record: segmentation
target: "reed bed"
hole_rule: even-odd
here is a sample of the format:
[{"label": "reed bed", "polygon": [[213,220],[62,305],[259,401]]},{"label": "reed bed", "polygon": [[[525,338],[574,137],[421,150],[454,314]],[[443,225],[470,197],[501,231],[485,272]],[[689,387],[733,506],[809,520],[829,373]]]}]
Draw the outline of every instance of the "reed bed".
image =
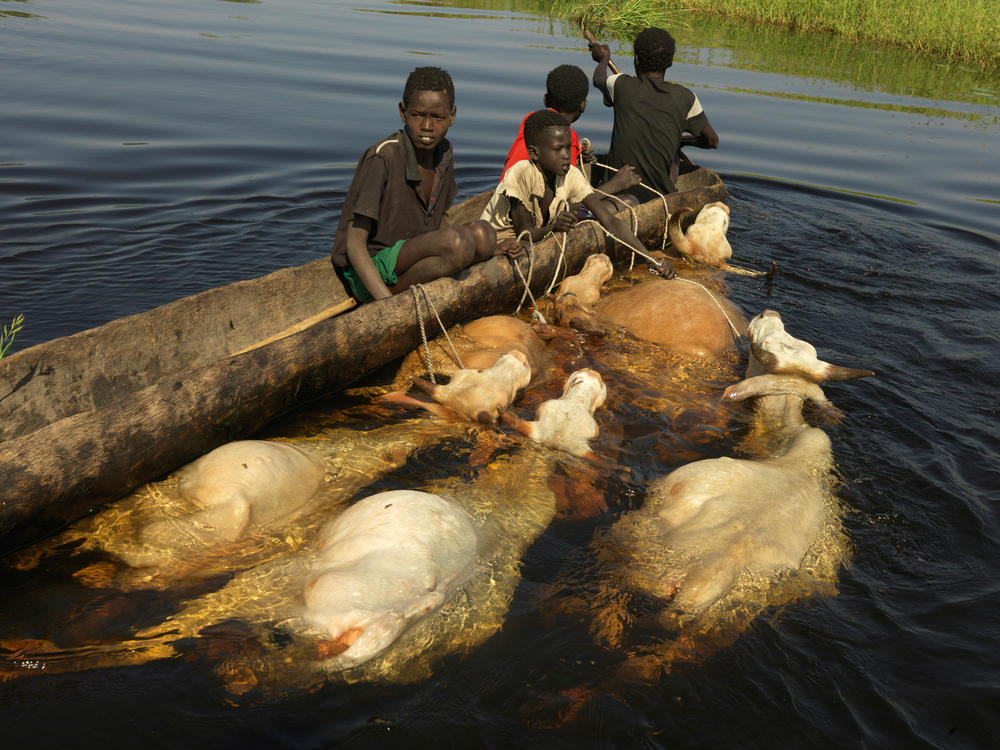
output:
[{"label": "reed bed", "polygon": [[683,28],[689,13],[700,13],[800,30],[832,33],[847,39],[902,47],[923,53],[935,54],[953,61],[974,65],[985,70],[1000,69],[1000,0],[895,0],[888,2],[881,0],[684,0],[676,6],[659,0],[556,0],[537,3],[540,11],[578,23],[592,29],[610,32],[628,39],[644,26],[658,25],[673,29]]}]

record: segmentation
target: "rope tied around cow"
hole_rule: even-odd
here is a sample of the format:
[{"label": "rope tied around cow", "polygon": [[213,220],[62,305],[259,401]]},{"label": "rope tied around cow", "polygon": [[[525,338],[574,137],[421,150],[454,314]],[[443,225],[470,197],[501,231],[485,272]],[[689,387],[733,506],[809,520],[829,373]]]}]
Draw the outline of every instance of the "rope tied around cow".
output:
[{"label": "rope tied around cow", "polygon": [[735,340],[738,341],[743,337],[727,312],[723,306],[711,291],[701,283],[690,279],[686,279],[678,276],[674,278],[676,280],[695,285],[703,289],[723,315],[730,328]]},{"label": "rope tied around cow", "polygon": [[[670,217],[670,211],[666,195],[646,184],[640,181],[638,185],[653,193],[660,198],[664,208],[664,230],[661,242],[661,252],[665,253],[667,242],[667,227]],[[634,208],[615,196],[611,196],[603,191],[598,190],[601,194],[614,198],[625,205],[629,210],[633,218],[633,232],[637,231],[638,221]],[[595,161],[594,165],[611,171],[616,173],[620,170],[609,165]],[[658,268],[662,266],[662,260],[656,263]]]},{"label": "rope tied around cow", "polygon": [[[522,295],[514,311],[515,316],[520,312],[526,300],[530,299],[533,310],[532,317],[544,325],[546,321],[540,310],[530,287],[535,265],[535,248],[530,232],[527,228],[515,238],[519,245],[525,237],[528,244],[524,247],[528,265],[526,276],[517,258],[510,258],[513,266],[524,287]],[[433,313],[450,346],[458,366],[464,369],[464,365],[427,292],[421,283],[410,287],[414,298],[416,314],[423,344],[425,360],[429,377],[432,383],[436,383],[422,311],[417,293],[418,288],[424,297],[424,306]],[[657,259],[650,255],[637,250],[607,229],[597,219],[587,218],[578,223],[586,222],[594,226],[607,237],[622,245],[629,247],[631,251],[630,271],[633,267],[637,254],[649,263],[651,272],[662,276],[666,259]],[[544,295],[550,294],[558,282],[560,272],[566,269],[565,257],[567,238],[566,232],[549,232],[547,236],[553,237],[560,251],[552,277],[545,290]],[[742,336],[729,314],[708,288],[699,282],[674,276],[678,280],[701,287],[723,315],[735,339],[740,340]],[[668,238],[667,227],[670,217],[669,207],[666,196],[650,186],[640,182],[640,186],[657,195],[663,204],[665,217],[663,234],[661,240],[661,252],[665,252]],[[630,212],[633,235],[638,231],[638,216],[634,207],[617,196],[595,188],[596,192],[617,202]],[[615,172],[619,169],[595,161],[595,165]]]}]

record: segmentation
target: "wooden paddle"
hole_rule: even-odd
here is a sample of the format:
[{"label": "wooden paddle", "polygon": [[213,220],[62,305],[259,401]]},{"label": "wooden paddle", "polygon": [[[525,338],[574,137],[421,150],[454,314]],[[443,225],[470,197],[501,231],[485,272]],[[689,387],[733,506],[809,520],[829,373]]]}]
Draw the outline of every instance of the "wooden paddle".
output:
[{"label": "wooden paddle", "polygon": [[[596,39],[588,30],[584,30],[585,37],[590,44],[598,44]],[[618,67],[613,61],[609,59],[608,64],[614,74],[621,74],[621,70]]]},{"label": "wooden paddle", "polygon": [[356,303],[352,297],[348,298],[287,328],[279,333],[233,353],[233,356],[258,348],[272,342],[302,331],[321,321],[339,314],[353,308]]}]

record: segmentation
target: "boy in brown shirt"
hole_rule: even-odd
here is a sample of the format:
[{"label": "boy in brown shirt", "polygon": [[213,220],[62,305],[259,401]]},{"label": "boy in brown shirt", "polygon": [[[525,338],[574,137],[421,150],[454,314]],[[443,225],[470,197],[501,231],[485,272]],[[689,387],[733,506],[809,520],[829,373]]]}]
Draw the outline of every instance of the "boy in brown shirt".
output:
[{"label": "boy in brown shirt", "polygon": [[359,162],[345,200],[332,251],[333,266],[350,294],[360,302],[388,297],[408,289],[411,285],[450,275],[496,254],[496,233],[487,222],[481,221],[450,227],[441,223],[457,192],[453,169],[453,151],[445,135],[455,119],[454,88],[450,75],[439,67],[420,67],[408,76],[399,109],[404,128],[367,149]]}]

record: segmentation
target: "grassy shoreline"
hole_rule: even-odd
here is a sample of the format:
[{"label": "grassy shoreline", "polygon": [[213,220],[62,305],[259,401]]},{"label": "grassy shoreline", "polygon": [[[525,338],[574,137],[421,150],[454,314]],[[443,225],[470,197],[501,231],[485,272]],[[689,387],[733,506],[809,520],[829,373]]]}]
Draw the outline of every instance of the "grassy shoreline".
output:
[{"label": "grassy shoreline", "polygon": [[997,0],[897,0],[890,2],[875,0],[685,0],[683,8],[668,6],[660,0],[557,0],[537,3],[541,12],[578,23],[594,30],[604,30],[629,41],[645,25],[660,25],[669,28],[683,28],[689,13],[707,14],[742,21],[806,31],[827,32],[846,39],[901,47],[987,70],[1000,69],[1000,24]]}]

